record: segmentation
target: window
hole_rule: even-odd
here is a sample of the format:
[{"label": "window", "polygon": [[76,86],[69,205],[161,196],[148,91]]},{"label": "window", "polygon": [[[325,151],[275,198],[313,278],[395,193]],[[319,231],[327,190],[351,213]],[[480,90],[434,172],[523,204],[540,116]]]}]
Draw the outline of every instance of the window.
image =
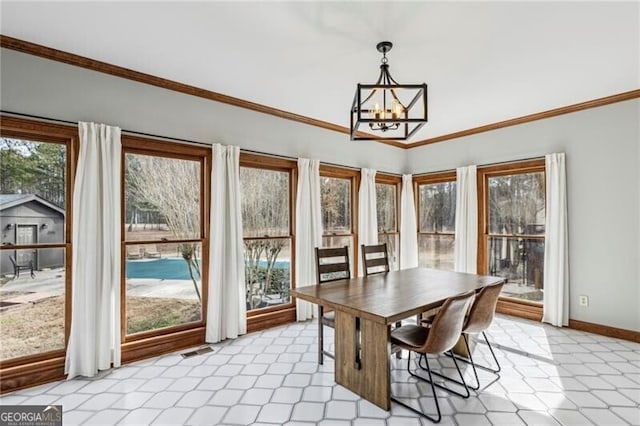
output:
[{"label": "window", "polygon": [[479,241],[479,272],[508,278],[501,295],[511,298],[535,302],[542,302],[544,284],[543,282],[545,206],[545,182],[544,161],[531,161],[527,162],[487,167],[479,169],[479,179],[481,178],[483,195],[479,197],[481,228],[482,232]]},{"label": "window", "polygon": [[413,180],[417,184],[418,234],[419,265],[424,267],[448,270],[454,270],[455,211],[456,207],[456,178],[455,173],[445,173],[441,174],[417,177]]},{"label": "window", "polygon": [[246,303],[248,312],[278,307],[291,304],[290,290],[292,283],[293,246],[292,241],[293,236],[291,216],[292,212],[292,191],[293,171],[290,167],[285,169],[242,166],[240,170],[241,196],[245,257]]},{"label": "window", "polygon": [[[0,138],[0,257],[0,362],[4,368],[62,356],[66,347],[70,317],[70,273],[67,269],[71,259],[70,206],[71,200],[70,194],[77,144],[77,128],[39,123],[26,120],[3,117]],[[58,373],[43,373],[41,367],[35,366],[18,381],[22,385],[45,378],[54,379]]]},{"label": "window", "polygon": [[206,299],[207,244],[204,232],[204,222],[207,218],[204,193],[208,190],[208,169],[210,149],[181,145],[177,155],[176,145],[162,142],[141,143],[139,139],[123,137],[123,167],[124,183],[123,206],[124,242],[123,263],[125,274],[125,296],[122,302],[125,341],[142,338],[160,333],[167,333],[204,324],[203,306]]},{"label": "window", "polygon": [[399,188],[401,181],[400,177],[376,174],[376,191],[377,219],[379,232],[378,237],[379,243],[386,243],[389,257],[389,265],[391,270],[395,270],[399,269],[399,243],[398,220],[398,200]]},{"label": "window", "polygon": [[321,211],[323,226],[323,247],[338,247],[349,246],[350,253],[351,272],[353,276],[357,270],[357,243],[356,234],[354,230],[356,213],[354,196],[359,179],[359,171],[330,166],[321,165],[320,170],[321,196]]}]

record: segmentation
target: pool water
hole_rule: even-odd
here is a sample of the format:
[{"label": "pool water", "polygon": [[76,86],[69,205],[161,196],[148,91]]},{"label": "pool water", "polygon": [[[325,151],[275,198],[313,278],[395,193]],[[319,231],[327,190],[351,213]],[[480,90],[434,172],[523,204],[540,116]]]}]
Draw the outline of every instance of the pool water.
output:
[{"label": "pool water", "polygon": [[[132,278],[166,279],[173,280],[191,280],[187,263],[183,258],[166,258],[164,259],[128,261],[126,263],[126,278]],[[193,271],[194,277],[198,280],[200,277],[197,271]]]},{"label": "pool water", "polygon": [[[191,280],[187,263],[183,258],[162,258],[161,259],[145,260],[130,260],[126,262],[126,278],[142,278],[168,280]],[[289,269],[289,261],[276,261],[274,267],[281,269]],[[196,271],[193,271],[197,281],[201,278]],[[260,266],[266,266],[266,261],[260,261]]]}]

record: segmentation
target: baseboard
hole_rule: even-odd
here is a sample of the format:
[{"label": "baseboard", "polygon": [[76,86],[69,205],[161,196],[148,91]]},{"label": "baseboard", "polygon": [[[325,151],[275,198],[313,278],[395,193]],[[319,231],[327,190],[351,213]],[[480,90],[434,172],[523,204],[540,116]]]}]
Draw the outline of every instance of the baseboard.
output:
[{"label": "baseboard", "polygon": [[609,337],[640,343],[640,332],[603,325],[569,319],[569,328],[588,332]]}]

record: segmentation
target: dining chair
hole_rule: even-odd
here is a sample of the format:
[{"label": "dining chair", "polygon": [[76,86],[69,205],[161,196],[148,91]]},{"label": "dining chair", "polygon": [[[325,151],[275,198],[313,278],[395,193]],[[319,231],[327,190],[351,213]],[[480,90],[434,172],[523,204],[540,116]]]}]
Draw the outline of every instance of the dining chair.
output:
[{"label": "dining chair", "polygon": [[[316,263],[317,281],[318,285],[329,282],[344,279],[350,279],[351,275],[349,257],[349,249],[347,245],[341,248],[315,248]],[[324,313],[324,306],[318,305],[318,335],[319,339],[318,346],[318,364],[323,365],[324,355],[334,359],[334,354],[328,351],[324,350],[324,326],[330,327],[335,329],[335,312]]]},{"label": "dining chair", "polygon": [[[462,334],[468,359],[455,355],[457,359],[471,365],[476,381],[476,386],[467,385],[470,389],[478,390],[480,386],[476,367],[492,372],[496,374],[501,371],[501,367],[486,334],[486,330],[491,326],[494,318],[498,299],[504,284],[504,281],[496,284],[485,286],[478,292],[466,318],[462,330]],[[482,334],[493,358],[496,364],[497,368],[493,368],[475,363],[469,345],[469,335],[477,335]],[[431,317],[423,320],[423,324],[429,324],[435,317]],[[435,374],[446,379],[459,383],[455,380],[434,372]]]},{"label": "dining chair", "polygon": [[381,244],[371,245],[361,245],[362,262],[364,275],[367,276],[371,274],[383,273],[390,272],[387,246],[386,242]]},{"label": "dining chair", "polygon": [[[401,348],[409,351],[407,363],[407,370],[411,376],[423,381],[430,383],[436,407],[437,417],[432,417],[392,396],[392,400],[436,423],[442,419],[435,386],[466,398],[470,396],[469,390],[464,384],[465,394],[460,393],[434,382],[428,360],[427,355],[451,352],[460,336],[468,308],[474,296],[474,291],[470,291],[447,299],[433,319],[429,328],[418,325],[408,324],[396,329],[391,332],[391,342]],[[425,360],[428,379],[421,376],[411,370],[411,352],[416,352]],[[465,384],[463,375],[454,356],[453,360],[460,377],[461,383]]]}]

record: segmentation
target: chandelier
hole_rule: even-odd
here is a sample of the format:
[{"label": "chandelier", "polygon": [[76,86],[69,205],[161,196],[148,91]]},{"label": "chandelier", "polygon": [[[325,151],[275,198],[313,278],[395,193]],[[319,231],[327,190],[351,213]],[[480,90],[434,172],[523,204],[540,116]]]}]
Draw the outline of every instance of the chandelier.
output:
[{"label": "chandelier", "polygon": [[[393,45],[390,41],[382,41],[376,45],[377,50],[383,54],[380,67],[380,74],[375,84],[358,84],[351,110],[351,121],[350,132],[351,140],[407,140],[417,132],[427,121],[427,84],[399,84],[390,76],[387,55]],[[373,130],[376,134],[367,133]]]}]

